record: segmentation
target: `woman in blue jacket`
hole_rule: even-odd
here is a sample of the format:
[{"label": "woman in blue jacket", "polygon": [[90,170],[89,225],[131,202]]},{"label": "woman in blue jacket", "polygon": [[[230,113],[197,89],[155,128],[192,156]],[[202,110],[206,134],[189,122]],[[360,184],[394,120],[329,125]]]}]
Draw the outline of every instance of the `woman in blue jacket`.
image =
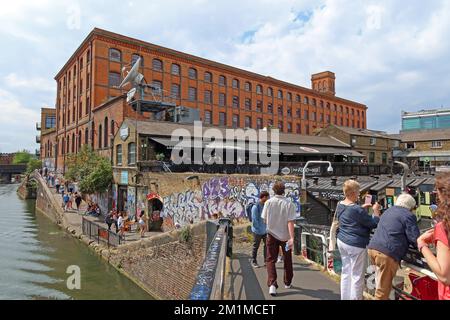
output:
[{"label": "woman in blue jacket", "polygon": [[366,248],[369,242],[372,229],[376,228],[379,220],[381,206],[377,203],[373,206],[374,216],[369,215],[367,209],[372,204],[366,204],[361,207],[357,203],[359,199],[360,189],[359,183],[353,180],[347,180],[343,186],[343,192],[346,199],[339,203],[336,209],[336,215],[339,222],[339,227],[337,231],[337,243],[342,261],[341,286],[341,300],[362,300],[364,287],[365,271],[367,259],[367,252]]}]

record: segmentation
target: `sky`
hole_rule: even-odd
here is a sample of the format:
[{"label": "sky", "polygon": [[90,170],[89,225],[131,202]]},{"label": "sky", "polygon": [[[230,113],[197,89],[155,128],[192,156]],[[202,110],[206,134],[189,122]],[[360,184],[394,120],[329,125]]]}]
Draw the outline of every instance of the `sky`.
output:
[{"label": "sky", "polygon": [[176,0],[116,1],[16,0],[12,1],[0,0],[0,42],[3,46],[0,55],[0,152],[13,152],[24,148],[33,152],[40,147],[35,142],[35,123],[40,121],[40,107],[55,107],[56,95],[56,83],[53,78],[92,29],[97,27],[251,71],[310,88],[310,74],[328,70],[335,72],[337,96],[368,105],[367,121],[369,129],[382,130],[392,133],[398,132],[401,125],[401,112],[450,107],[450,0],[409,1],[379,0],[284,0],[236,1]]}]

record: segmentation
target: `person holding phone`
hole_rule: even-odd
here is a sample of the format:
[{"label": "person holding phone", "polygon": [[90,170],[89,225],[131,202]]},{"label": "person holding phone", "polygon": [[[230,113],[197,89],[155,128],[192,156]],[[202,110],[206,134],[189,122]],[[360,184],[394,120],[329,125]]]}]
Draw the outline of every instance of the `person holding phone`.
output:
[{"label": "person holding phone", "polygon": [[367,252],[366,247],[369,243],[371,231],[377,227],[379,220],[381,206],[377,203],[373,206],[374,216],[369,216],[367,209],[373,205],[367,203],[362,206],[357,204],[360,194],[360,186],[358,182],[354,180],[347,180],[343,186],[343,192],[346,198],[339,203],[336,209],[336,216],[339,222],[339,227],[337,231],[337,245],[342,259],[341,288],[341,300],[362,300],[363,295],[365,268],[367,260]]},{"label": "person holding phone", "polygon": [[[440,174],[436,179],[436,186],[438,198],[438,209],[436,213],[436,217],[439,222],[436,224],[435,228],[426,232],[420,236],[417,240],[418,249],[425,258],[431,270],[434,272],[438,279],[438,294],[439,300],[450,300],[450,247],[449,243],[450,237],[450,173]],[[428,246],[433,243],[436,248],[436,254],[435,256]]]}]

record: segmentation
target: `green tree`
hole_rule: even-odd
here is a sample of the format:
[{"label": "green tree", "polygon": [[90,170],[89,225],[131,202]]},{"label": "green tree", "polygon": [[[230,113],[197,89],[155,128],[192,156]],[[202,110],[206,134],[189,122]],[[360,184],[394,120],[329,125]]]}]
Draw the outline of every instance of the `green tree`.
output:
[{"label": "green tree", "polygon": [[42,167],[42,161],[37,159],[30,159],[30,160],[27,165],[27,168],[26,173],[29,174],[30,174],[37,169],[41,169]]},{"label": "green tree", "polygon": [[102,157],[95,153],[90,146],[86,145],[85,144],[78,154],[69,156],[67,161],[68,169],[65,175],[66,179],[79,182],[80,191],[87,194],[100,193],[105,192],[111,184],[113,180],[113,171],[110,162],[107,158]]},{"label": "green tree", "polygon": [[13,164],[28,164],[32,158],[32,156],[30,152],[26,150],[22,150],[15,153],[13,160]]}]

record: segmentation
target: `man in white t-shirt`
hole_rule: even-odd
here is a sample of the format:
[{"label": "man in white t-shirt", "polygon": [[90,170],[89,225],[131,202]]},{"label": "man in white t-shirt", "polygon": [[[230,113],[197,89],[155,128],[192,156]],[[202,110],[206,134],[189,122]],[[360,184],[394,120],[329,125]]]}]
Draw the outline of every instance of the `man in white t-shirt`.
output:
[{"label": "man in white t-shirt", "polygon": [[276,291],[278,287],[277,281],[276,264],[280,246],[282,249],[284,260],[284,281],[286,289],[290,289],[293,277],[292,252],[294,237],[294,225],[296,217],[295,206],[289,199],[284,196],[285,192],[285,185],[281,182],[276,182],[272,188],[276,196],[266,201],[262,213],[262,217],[265,221],[267,226],[267,259],[268,283],[270,296],[276,296]]}]

